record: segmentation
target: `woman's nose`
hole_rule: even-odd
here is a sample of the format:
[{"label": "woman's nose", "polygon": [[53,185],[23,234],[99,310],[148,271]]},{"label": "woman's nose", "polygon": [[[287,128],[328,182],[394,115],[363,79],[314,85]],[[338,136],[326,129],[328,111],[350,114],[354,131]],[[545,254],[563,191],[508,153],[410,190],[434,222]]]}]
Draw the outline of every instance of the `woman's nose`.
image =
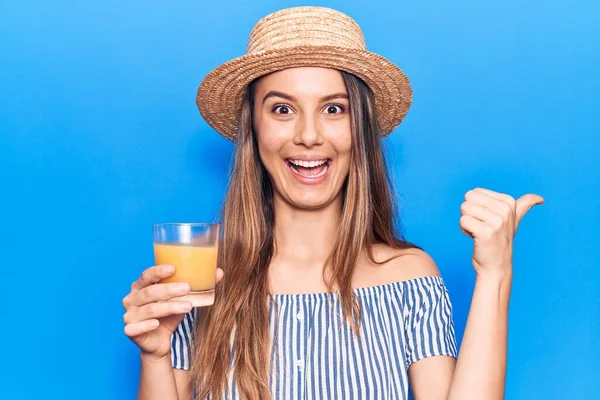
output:
[{"label": "woman's nose", "polygon": [[322,128],[319,123],[319,119],[310,115],[306,115],[301,119],[301,123],[297,127],[297,131],[294,139],[294,143],[298,145],[303,145],[309,148],[323,143],[323,139]]}]

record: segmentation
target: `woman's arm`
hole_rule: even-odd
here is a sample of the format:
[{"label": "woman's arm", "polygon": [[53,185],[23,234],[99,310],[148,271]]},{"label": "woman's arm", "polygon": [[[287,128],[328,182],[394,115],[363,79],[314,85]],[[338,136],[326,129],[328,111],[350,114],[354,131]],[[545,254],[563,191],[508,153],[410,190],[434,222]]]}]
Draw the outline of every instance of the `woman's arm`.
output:
[{"label": "woman's arm", "polygon": [[[176,288],[179,283],[159,284],[151,284],[174,273],[174,269],[163,266],[155,266],[145,271],[137,282],[133,283],[131,291],[122,301],[126,311],[124,318],[126,323],[125,332],[140,348],[141,364],[141,372],[138,390],[138,400],[191,400],[193,396],[189,389],[190,373],[190,351],[196,313],[199,308],[192,308],[192,304],[202,307],[212,304],[212,300],[202,295],[185,295],[186,301],[167,301],[182,293]],[[175,314],[160,318],[158,326],[151,320],[144,320],[155,315],[162,307],[171,307]],[[218,284],[224,275],[222,269],[217,269],[216,280]],[[146,314],[141,313],[142,308],[135,306],[143,303]],[[186,293],[190,292],[189,284],[186,284]],[[161,271],[168,275],[161,276]],[[161,290],[166,293],[161,297]],[[181,302],[185,307],[181,309]]]},{"label": "woman's arm", "polygon": [[439,356],[422,359],[411,365],[409,371],[411,386],[415,400],[468,400],[473,399],[482,400],[503,399],[505,383],[507,337],[508,303],[510,292],[510,276],[503,278],[490,276],[488,277],[477,277],[470,311],[457,363],[452,357]]},{"label": "woman's arm", "polygon": [[462,232],[474,239],[473,265],[476,273],[476,282],[464,336],[456,365],[446,357],[434,357],[416,362],[409,369],[412,389],[416,400],[491,400],[504,399],[506,368],[508,310],[512,280],[512,245],[519,223],[523,217],[533,206],[545,202],[540,196],[529,194],[516,201],[507,195],[479,188],[469,191],[465,196],[465,201],[461,206],[462,216],[460,222]]},{"label": "woman's arm", "polygon": [[142,355],[141,360],[141,373],[138,394],[138,400],[192,400],[192,396],[189,390],[189,371],[173,368],[170,356],[159,359],[148,358]]},{"label": "woman's arm", "polygon": [[141,357],[141,370],[138,394],[138,400],[181,400],[178,394],[174,372],[172,366],[171,360],[170,355],[160,358],[154,358],[143,355]]},{"label": "woman's arm", "polygon": [[512,272],[510,267],[506,267],[506,276],[477,276],[471,306],[457,364],[452,380],[448,397],[449,400],[490,399],[504,399],[505,388],[507,342],[508,308],[511,288]]}]

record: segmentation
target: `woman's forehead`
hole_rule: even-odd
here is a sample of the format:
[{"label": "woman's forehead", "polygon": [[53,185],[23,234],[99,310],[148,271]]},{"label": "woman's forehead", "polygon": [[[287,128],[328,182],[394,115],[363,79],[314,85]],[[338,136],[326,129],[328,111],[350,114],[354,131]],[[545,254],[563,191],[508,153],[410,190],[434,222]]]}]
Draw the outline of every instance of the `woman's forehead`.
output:
[{"label": "woman's forehead", "polygon": [[279,91],[297,97],[321,97],[330,95],[333,93],[347,93],[344,81],[340,71],[333,69],[317,67],[300,67],[286,69],[272,73],[261,78],[257,81],[255,89],[258,96],[266,93],[270,91]]}]

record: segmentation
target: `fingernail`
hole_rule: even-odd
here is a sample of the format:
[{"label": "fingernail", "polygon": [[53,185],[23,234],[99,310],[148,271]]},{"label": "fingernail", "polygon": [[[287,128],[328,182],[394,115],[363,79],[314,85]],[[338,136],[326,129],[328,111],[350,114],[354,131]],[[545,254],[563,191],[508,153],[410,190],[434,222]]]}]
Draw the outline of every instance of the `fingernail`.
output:
[{"label": "fingernail", "polygon": [[189,311],[191,308],[189,303],[185,303],[183,304],[179,304],[177,307],[178,310],[183,311]]},{"label": "fingernail", "polygon": [[175,268],[173,265],[165,265],[163,266],[163,270],[165,273],[169,273],[174,272]]},{"label": "fingernail", "polygon": [[177,283],[176,290],[179,292],[186,292],[190,290],[190,286],[189,283],[179,283],[178,285]]}]

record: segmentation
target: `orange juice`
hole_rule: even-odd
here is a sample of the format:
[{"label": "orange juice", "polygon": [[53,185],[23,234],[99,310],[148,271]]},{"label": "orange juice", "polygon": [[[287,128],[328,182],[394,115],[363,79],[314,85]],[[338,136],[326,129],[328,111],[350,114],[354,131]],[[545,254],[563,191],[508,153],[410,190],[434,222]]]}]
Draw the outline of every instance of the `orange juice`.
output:
[{"label": "orange juice", "polygon": [[154,243],[155,265],[166,264],[175,265],[175,273],[171,276],[165,279],[161,280],[161,283],[182,282],[189,282],[191,286],[191,291],[205,291],[214,289],[216,282],[217,254],[218,246],[199,246],[175,244],[160,244]]}]

